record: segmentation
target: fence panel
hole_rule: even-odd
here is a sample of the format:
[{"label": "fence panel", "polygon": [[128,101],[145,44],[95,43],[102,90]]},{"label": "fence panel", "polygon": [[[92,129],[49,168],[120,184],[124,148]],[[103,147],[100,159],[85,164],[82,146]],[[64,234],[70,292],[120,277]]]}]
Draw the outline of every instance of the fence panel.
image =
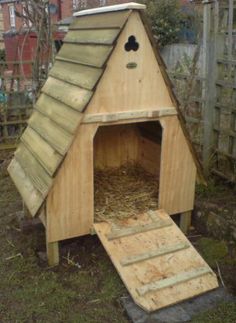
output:
[{"label": "fence panel", "polygon": [[[189,45],[187,50],[183,53],[183,44],[172,46],[173,54],[170,49],[164,51],[163,54],[169,68],[169,74],[175,86],[175,90],[182,107],[183,113],[186,119],[191,138],[202,161],[206,172],[212,172],[232,182],[236,182],[236,0],[227,0],[223,1],[204,1],[203,10],[203,28],[202,33],[203,37],[193,50],[193,45]],[[177,57],[182,57],[178,61]],[[178,54],[182,51],[182,55]]]},{"label": "fence panel", "polygon": [[236,182],[236,13],[236,0],[229,0],[227,1],[220,1],[219,4],[217,15],[212,17],[213,21],[219,20],[216,43],[217,42],[216,75],[215,85],[216,89],[216,97],[214,109],[214,122],[213,126],[214,138],[213,142],[215,155],[215,160],[213,172],[233,182]]},{"label": "fence panel", "polygon": [[28,119],[31,114],[33,106],[32,79],[33,78],[24,76],[22,72],[22,64],[32,64],[32,61],[22,62],[17,61],[11,62],[0,61],[0,150],[15,148],[22,133],[26,125]]}]

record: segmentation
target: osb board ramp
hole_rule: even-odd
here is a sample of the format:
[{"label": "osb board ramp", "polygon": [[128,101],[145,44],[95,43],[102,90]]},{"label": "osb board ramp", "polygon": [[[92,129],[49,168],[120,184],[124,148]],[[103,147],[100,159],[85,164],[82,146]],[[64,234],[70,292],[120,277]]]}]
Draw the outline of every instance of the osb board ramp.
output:
[{"label": "osb board ramp", "polygon": [[193,297],[218,287],[217,279],[215,274],[191,244],[186,237],[163,209],[156,211],[151,211],[133,218],[117,223],[95,223],[94,227],[101,241],[135,303],[148,312],[154,311]]}]

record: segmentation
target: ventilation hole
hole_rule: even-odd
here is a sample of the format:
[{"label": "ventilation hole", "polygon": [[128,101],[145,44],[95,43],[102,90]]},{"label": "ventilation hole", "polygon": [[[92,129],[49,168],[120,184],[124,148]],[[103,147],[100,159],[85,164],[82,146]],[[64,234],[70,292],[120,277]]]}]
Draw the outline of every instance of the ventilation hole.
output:
[{"label": "ventilation hole", "polygon": [[125,45],[125,50],[128,51],[128,52],[134,50],[132,51],[137,51],[139,48],[139,44],[136,40],[135,36],[131,35],[133,36],[131,36],[128,38],[128,42]]}]

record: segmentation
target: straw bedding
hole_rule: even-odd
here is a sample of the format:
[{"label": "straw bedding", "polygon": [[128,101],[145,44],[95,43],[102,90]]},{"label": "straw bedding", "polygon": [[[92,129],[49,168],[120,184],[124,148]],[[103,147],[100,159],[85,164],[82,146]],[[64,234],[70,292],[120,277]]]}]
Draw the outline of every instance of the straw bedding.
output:
[{"label": "straw bedding", "polygon": [[108,222],[133,217],[151,209],[155,210],[158,209],[158,189],[159,185],[158,181],[158,177],[151,174],[144,170],[141,166],[128,164],[118,169],[110,168],[102,169],[95,169],[95,221],[106,221]]}]

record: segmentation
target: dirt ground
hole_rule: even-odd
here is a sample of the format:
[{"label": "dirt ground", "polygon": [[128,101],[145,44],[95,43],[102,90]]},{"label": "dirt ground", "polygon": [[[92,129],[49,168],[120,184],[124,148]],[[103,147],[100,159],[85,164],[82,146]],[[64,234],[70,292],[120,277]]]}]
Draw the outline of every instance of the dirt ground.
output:
[{"label": "dirt ground", "polygon": [[[111,262],[96,236],[88,236],[63,242],[60,246],[61,263],[58,267],[48,268],[45,256],[45,239],[43,226],[39,225],[22,231],[20,226],[19,215],[23,207],[20,197],[6,172],[6,167],[11,156],[1,154],[0,159],[0,248],[1,252],[0,261],[0,322],[49,322],[108,323],[113,322],[126,323],[128,319],[120,303],[120,296],[126,296],[127,292]],[[236,294],[236,243],[232,241],[218,240],[210,235],[208,231],[197,231],[198,224],[194,227],[189,235],[192,242],[218,274],[220,272],[225,284],[232,293]],[[192,321],[196,323],[212,322],[236,323],[236,304],[222,304],[218,308],[203,314]],[[218,190],[209,191],[200,189],[198,195],[202,201],[210,200],[217,204]],[[224,187],[224,203],[229,204],[233,197],[232,188]]]}]

